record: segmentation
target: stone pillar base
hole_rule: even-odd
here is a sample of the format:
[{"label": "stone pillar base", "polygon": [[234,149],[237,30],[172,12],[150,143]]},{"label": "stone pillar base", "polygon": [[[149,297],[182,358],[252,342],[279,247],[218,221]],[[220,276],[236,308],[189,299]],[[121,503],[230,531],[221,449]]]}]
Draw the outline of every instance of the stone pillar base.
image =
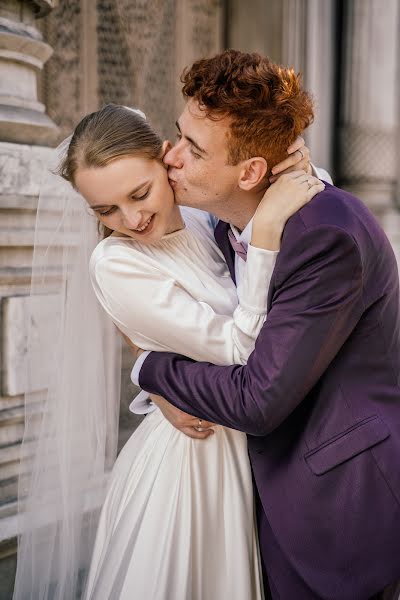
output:
[{"label": "stone pillar base", "polygon": [[58,130],[56,126],[45,113],[45,106],[37,100],[37,73],[52,54],[52,49],[49,45],[42,41],[40,32],[34,27],[28,24],[14,21],[0,16],[0,137],[3,141],[41,145],[52,145],[56,140]]},{"label": "stone pillar base", "polygon": [[46,114],[34,110],[21,107],[0,105],[0,139],[5,142],[13,142],[38,145],[51,145],[55,143],[58,133],[58,128]]}]

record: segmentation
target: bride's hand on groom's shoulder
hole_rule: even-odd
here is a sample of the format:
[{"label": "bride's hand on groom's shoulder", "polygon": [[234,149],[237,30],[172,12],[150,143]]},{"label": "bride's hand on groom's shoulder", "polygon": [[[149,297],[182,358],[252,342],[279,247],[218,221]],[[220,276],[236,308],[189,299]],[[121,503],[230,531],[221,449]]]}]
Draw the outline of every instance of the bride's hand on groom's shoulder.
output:
[{"label": "bride's hand on groom's shoulder", "polygon": [[188,414],[182,411],[174,406],[162,397],[154,394],[150,394],[150,399],[156,404],[163,414],[166,419],[177,429],[189,437],[196,439],[205,439],[214,434],[212,427],[216,425]]},{"label": "bride's hand on groom's shoulder", "polygon": [[293,144],[287,150],[288,157],[273,167],[271,171],[272,175],[269,179],[270,183],[277,181],[280,176],[294,171],[303,170],[310,175],[312,174],[312,168],[310,160],[310,151],[305,144],[305,140],[300,136],[298,136]]},{"label": "bride's hand on groom's shoulder", "polygon": [[267,189],[254,215],[252,232],[251,245],[259,248],[276,251],[280,249],[280,242],[283,231],[288,219],[292,216],[311,200],[315,195],[324,190],[325,186],[322,181],[302,170],[298,170],[281,176],[278,180]]}]

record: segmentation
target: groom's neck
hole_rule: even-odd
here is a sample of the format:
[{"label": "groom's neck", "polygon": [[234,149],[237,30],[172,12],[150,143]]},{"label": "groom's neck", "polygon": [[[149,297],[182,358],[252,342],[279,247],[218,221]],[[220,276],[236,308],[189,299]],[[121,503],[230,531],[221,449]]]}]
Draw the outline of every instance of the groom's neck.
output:
[{"label": "groom's neck", "polygon": [[249,193],[245,194],[242,193],[240,197],[233,199],[226,208],[226,213],[225,218],[221,217],[224,221],[229,223],[234,226],[240,231],[244,230],[245,228],[252,219],[263,196],[264,191],[252,194]]}]

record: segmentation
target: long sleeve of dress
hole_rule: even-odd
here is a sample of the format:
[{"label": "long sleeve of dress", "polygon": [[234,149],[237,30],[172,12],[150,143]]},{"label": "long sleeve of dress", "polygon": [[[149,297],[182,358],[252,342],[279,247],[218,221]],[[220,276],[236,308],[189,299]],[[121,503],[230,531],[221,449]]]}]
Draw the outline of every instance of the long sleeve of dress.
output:
[{"label": "long sleeve of dress", "polygon": [[269,285],[277,254],[249,247],[245,278],[238,304],[233,314],[218,314],[211,305],[194,296],[161,264],[156,264],[145,254],[126,244],[117,244],[109,246],[106,252],[94,253],[90,266],[92,281],[98,299],[119,329],[137,345],[146,350],[157,351],[178,352],[197,361],[209,361],[218,365],[245,364],[254,347],[255,341],[266,318],[267,297]]}]

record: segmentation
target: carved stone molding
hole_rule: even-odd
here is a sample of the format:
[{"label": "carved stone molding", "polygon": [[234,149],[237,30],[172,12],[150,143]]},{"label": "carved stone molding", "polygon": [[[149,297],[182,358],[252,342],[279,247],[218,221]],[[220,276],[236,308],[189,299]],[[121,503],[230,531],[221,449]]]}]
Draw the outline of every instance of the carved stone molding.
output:
[{"label": "carved stone molding", "polygon": [[0,139],[4,141],[35,144],[45,144],[52,141],[57,132],[57,128],[45,112],[45,107],[43,103],[39,102],[37,94],[37,76],[52,53],[51,47],[42,40],[42,35],[34,25],[34,19],[37,14],[44,14],[51,9],[51,2],[25,2],[16,0],[0,6]]},{"label": "carved stone molding", "polygon": [[40,18],[45,16],[54,8],[59,4],[59,0],[34,0],[34,4],[36,5],[35,16],[36,18]]}]

